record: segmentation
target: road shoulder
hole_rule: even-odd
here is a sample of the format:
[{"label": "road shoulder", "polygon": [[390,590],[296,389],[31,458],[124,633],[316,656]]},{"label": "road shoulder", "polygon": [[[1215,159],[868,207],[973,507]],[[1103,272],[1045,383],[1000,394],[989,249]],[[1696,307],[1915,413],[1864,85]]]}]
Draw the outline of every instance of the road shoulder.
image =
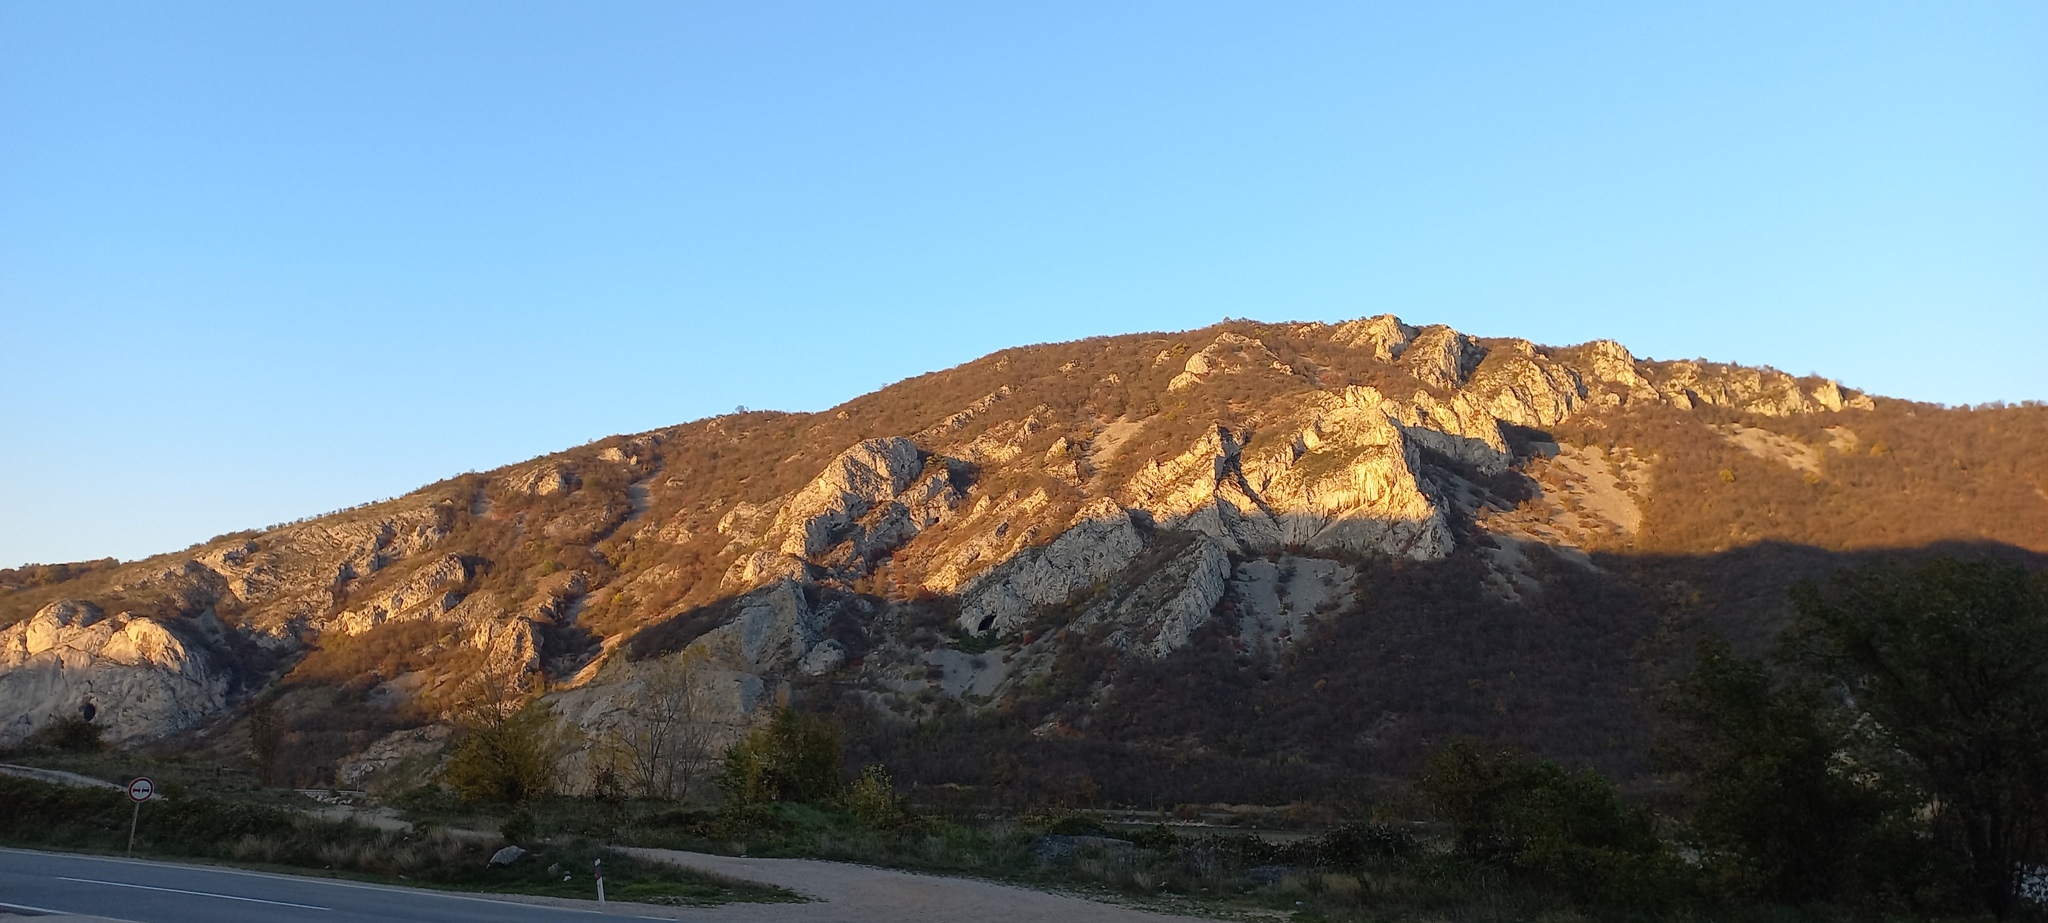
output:
[{"label": "road shoulder", "polygon": [[783,887],[814,899],[817,903],[801,905],[728,905],[694,910],[689,918],[720,923],[753,923],[757,921],[868,923],[975,920],[984,923],[1029,923],[1053,919],[1066,923],[1188,923],[1202,918],[1170,915],[1089,900],[1085,898],[975,879],[946,877],[821,860],[736,857],[651,848],[619,848],[635,856],[713,874]]}]

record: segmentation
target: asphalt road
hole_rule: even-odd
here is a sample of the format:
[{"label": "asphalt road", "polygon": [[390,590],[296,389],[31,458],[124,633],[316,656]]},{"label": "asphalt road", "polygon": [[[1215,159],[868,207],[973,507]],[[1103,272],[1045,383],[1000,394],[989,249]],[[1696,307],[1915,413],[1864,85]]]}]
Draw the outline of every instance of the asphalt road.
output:
[{"label": "asphalt road", "polygon": [[[321,923],[556,923],[589,920],[599,915],[595,909],[541,905],[494,898],[198,866],[0,848],[0,910],[87,915],[137,923],[273,923],[277,921],[317,921]],[[661,910],[640,905],[614,905],[612,916],[629,919],[641,912]],[[640,919],[691,919],[689,909]]]}]

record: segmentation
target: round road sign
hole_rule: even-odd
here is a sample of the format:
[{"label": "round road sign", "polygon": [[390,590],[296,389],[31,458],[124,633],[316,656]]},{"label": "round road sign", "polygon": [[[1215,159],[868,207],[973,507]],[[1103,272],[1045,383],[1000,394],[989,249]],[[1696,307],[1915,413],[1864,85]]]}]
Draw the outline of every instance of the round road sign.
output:
[{"label": "round road sign", "polygon": [[146,777],[139,777],[128,783],[126,790],[128,797],[135,802],[141,802],[149,800],[155,794],[155,789],[153,781]]}]

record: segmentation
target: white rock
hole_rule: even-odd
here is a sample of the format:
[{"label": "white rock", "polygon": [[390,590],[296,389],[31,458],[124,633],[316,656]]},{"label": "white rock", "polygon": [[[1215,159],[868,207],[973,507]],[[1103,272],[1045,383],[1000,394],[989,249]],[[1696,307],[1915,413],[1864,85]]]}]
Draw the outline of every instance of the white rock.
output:
[{"label": "white rock", "polygon": [[1619,385],[1633,389],[1647,385],[1647,381],[1638,372],[1633,355],[1622,344],[1609,340],[1595,340],[1584,344],[1583,348],[1590,361],[1589,376],[1592,380]]},{"label": "white rock", "polygon": [[1214,375],[1239,373],[1258,368],[1268,368],[1292,375],[1293,369],[1281,361],[1260,340],[1225,331],[1208,346],[1188,358],[1182,371],[1169,382],[1169,390],[1180,390],[1194,385]]},{"label": "white rock", "polygon": [[1326,403],[1323,412],[1296,438],[1247,454],[1232,434],[1221,428],[1172,460],[1143,469],[1126,486],[1127,504],[1150,513],[1162,527],[1189,529],[1254,550],[1273,550],[1287,545],[1380,552],[1427,559],[1446,555],[1452,546],[1448,524],[1415,475],[1415,450],[1389,415],[1390,408],[1373,388],[1355,388]]},{"label": "white rock", "polygon": [[785,579],[748,594],[731,620],[705,634],[691,646],[734,668],[758,672],[771,672],[791,668],[798,664],[822,638],[824,619],[809,606],[801,584]]},{"label": "white rock", "polygon": [[1231,569],[1229,556],[1222,544],[1212,539],[1205,538],[1197,541],[1190,551],[1185,581],[1180,591],[1163,604],[1145,627],[1152,636],[1140,649],[1151,657],[1161,657],[1188,645],[1194,632],[1209,621],[1217,604],[1222,598]]},{"label": "white rock", "polygon": [[1110,500],[1100,498],[1084,506],[1065,531],[1048,544],[1027,550],[970,580],[962,589],[964,600],[958,622],[967,632],[1010,631],[1019,626],[1032,608],[1064,602],[1080,590],[1123,570],[1143,548],[1143,539],[1128,512]]},{"label": "white rock", "polygon": [[575,490],[582,483],[571,468],[559,463],[547,462],[514,472],[506,477],[507,488],[513,492],[534,496],[548,496]]},{"label": "white rock", "polygon": [[0,746],[17,743],[53,720],[76,716],[84,703],[92,703],[105,740],[115,744],[153,737],[195,726],[226,707],[227,677],[209,658],[155,620],[119,614],[103,619],[94,605],[63,599],[45,607],[28,621],[0,631],[0,715],[10,715],[0,727]]},{"label": "white rock", "polygon": [[1386,361],[1398,358],[1406,349],[1418,333],[1416,328],[1406,325],[1393,315],[1387,314],[1374,317],[1350,321],[1337,325],[1332,332],[1331,339],[1336,343],[1369,352],[1377,359]]},{"label": "white rock", "polygon": [[847,651],[839,641],[828,639],[819,643],[798,662],[798,670],[806,675],[817,676],[829,673],[845,663],[847,656]]},{"label": "white rock", "polygon": [[1555,426],[1585,406],[1587,392],[1581,375],[1570,367],[1540,356],[1503,352],[1479,370],[1471,387],[1480,394],[1479,405],[1501,422],[1544,429]]},{"label": "white rock", "polygon": [[1455,390],[1467,381],[1487,352],[1472,339],[1443,325],[1432,325],[1421,330],[1407,346],[1400,359],[1403,366],[1420,381],[1432,387],[1445,390]]},{"label": "white rock", "polygon": [[775,528],[788,531],[781,545],[781,552],[801,558],[819,554],[838,542],[840,531],[875,505],[904,491],[924,468],[917,445],[901,437],[863,441],[837,456],[820,475],[794,496],[776,517]]}]

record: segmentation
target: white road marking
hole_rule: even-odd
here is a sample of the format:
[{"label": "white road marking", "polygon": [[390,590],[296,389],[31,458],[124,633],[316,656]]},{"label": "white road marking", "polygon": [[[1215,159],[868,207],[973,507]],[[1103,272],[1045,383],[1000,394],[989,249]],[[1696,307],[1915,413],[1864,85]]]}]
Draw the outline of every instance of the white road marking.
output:
[{"label": "white road marking", "polygon": [[[72,912],[5,902],[0,902],[0,909],[8,909],[24,911],[32,913],[65,916],[73,915]],[[118,921],[118,923],[134,923],[121,918],[99,916],[102,919]]]},{"label": "white road marking", "polygon": [[[89,861],[260,878],[274,881],[378,891],[393,894],[495,904],[591,915],[626,916],[637,919],[658,920],[670,923],[674,918],[610,914],[600,910],[514,900],[413,887],[400,887],[302,875],[290,875],[252,871],[221,866],[197,865],[166,861],[155,861],[5,847],[0,847],[0,852],[34,857]],[[123,920],[118,923],[135,923]]]},{"label": "white road marking", "polygon": [[182,894],[312,910],[327,911],[332,908],[287,902],[276,901],[216,893],[99,880],[85,879],[57,876],[59,880],[162,892]]}]

